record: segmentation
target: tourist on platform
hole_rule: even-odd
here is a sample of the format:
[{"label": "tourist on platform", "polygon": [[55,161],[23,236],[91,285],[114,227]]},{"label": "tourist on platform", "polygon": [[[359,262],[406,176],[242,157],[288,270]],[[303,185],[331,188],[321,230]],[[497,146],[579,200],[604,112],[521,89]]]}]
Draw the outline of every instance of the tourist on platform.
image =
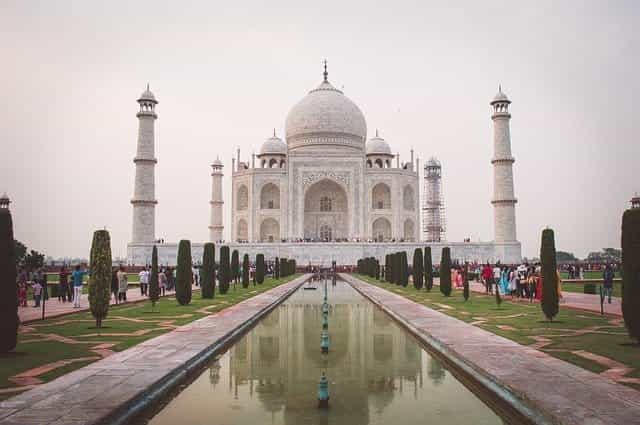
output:
[{"label": "tourist on platform", "polygon": [[72,274],[72,281],[74,293],[73,298],[74,304],[74,308],[80,308],[81,306],[80,304],[83,284],[83,280],[86,273],[87,274],[86,270],[81,270],[80,265],[76,265],[75,269]]},{"label": "tourist on platform", "polygon": [[117,274],[118,282],[118,300],[124,303],[127,301],[126,297],[128,286],[128,276],[123,265],[121,265],[119,270]]},{"label": "tourist on platform", "polygon": [[118,304],[119,283],[118,278],[118,268],[113,266],[112,271],[111,280],[111,284],[110,288],[113,295],[115,304]]},{"label": "tourist on platform", "polygon": [[613,269],[611,265],[607,264],[603,272],[603,280],[604,296],[608,298],[608,303],[611,304],[612,300],[614,273]]},{"label": "tourist on platform", "polygon": [[160,291],[162,296],[164,296],[167,285],[167,276],[164,269],[161,269],[160,273],[158,275],[158,282]]},{"label": "tourist on platform", "polygon": [[37,280],[34,280],[32,286],[33,293],[34,299],[35,304],[34,305],[36,308],[40,306],[40,302],[42,293],[42,287],[41,283]]},{"label": "tourist on platform", "polygon": [[142,271],[139,272],[139,276],[140,290],[142,296],[144,296],[147,294],[147,290],[149,282],[149,272],[147,268],[148,267],[144,267]]},{"label": "tourist on platform", "polygon": [[58,301],[67,302],[67,295],[69,291],[68,286],[68,273],[65,266],[62,266],[59,272]]}]

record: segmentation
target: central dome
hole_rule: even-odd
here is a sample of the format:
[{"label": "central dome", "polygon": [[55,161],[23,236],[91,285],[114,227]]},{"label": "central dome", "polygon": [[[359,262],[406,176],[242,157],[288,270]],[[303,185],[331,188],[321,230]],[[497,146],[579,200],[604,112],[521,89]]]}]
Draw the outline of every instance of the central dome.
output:
[{"label": "central dome", "polygon": [[325,80],[294,106],[289,113],[286,120],[286,140],[290,150],[305,149],[316,150],[326,150],[327,145],[344,149],[360,151],[364,150],[366,135],[366,122],[363,114],[356,104],[327,81],[325,73]]}]

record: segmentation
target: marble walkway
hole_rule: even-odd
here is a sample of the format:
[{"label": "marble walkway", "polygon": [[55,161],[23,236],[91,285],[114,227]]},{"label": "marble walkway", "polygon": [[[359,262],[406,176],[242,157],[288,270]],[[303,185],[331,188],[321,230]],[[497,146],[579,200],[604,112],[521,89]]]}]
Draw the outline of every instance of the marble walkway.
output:
[{"label": "marble walkway", "polygon": [[424,306],[348,275],[342,275],[353,287],[407,327],[424,343],[443,355],[457,367],[477,378],[486,388],[530,418],[534,423],[547,424],[586,425],[625,425],[640,424],[640,392],[566,362],[554,358],[533,348],[524,346]]},{"label": "marble walkway", "polygon": [[308,274],[211,315],[139,344],[127,350],[117,353],[4,401],[0,402],[0,425],[78,425],[108,423],[119,423],[142,410],[148,403],[157,401],[177,382],[206,363],[214,352],[264,314],[283,300],[308,279]]}]

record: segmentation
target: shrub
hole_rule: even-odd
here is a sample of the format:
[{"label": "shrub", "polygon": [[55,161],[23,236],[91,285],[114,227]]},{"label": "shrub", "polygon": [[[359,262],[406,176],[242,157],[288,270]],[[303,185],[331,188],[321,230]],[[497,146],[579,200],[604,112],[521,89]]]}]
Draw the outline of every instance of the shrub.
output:
[{"label": "shrub", "polygon": [[0,208],[0,352],[7,352],[13,350],[17,343],[17,333],[19,324],[17,292],[16,287],[16,260],[15,245],[13,233],[12,217],[9,209],[5,208]]},{"label": "shrub", "polygon": [[99,230],[94,232],[90,256],[90,273],[88,286],[90,310],[96,321],[96,327],[101,328],[102,322],[108,313],[111,291],[111,275],[112,259],[109,233],[105,230]]},{"label": "shrub", "polygon": [[463,297],[466,302],[469,298],[470,293],[469,288],[469,276],[468,267],[466,264],[464,268],[463,283]]},{"label": "shrub", "polygon": [[230,254],[228,246],[222,246],[220,250],[220,268],[218,276],[219,286],[219,290],[221,294],[225,294],[229,291],[230,273],[230,260],[229,256]]},{"label": "shrub", "polygon": [[176,273],[176,299],[180,305],[187,305],[191,302],[192,294],[192,281],[193,283],[192,267],[191,246],[189,240],[180,240],[178,247],[178,253]]},{"label": "shrub", "polygon": [[586,294],[595,294],[597,293],[596,284],[594,283],[585,283],[583,286],[583,293]]},{"label": "shrub", "polygon": [[443,247],[442,252],[440,267],[440,290],[442,294],[446,296],[450,296],[452,290],[451,273],[450,274],[451,268],[450,247]]},{"label": "shrub", "polygon": [[380,267],[379,260],[377,259],[375,259],[375,279],[379,281],[381,277],[380,272]]},{"label": "shrub", "polygon": [[149,297],[151,301],[152,305],[152,310],[155,310],[155,305],[159,299],[160,293],[158,273],[158,259],[157,248],[154,244],[152,252],[152,262],[149,280]]},{"label": "shrub", "polygon": [[243,258],[242,269],[242,284],[243,288],[248,288],[249,284],[249,271],[250,265],[249,260],[249,256],[248,254],[244,254]]},{"label": "shrub", "polygon": [[275,260],[274,265],[274,269],[275,279],[279,280],[280,278],[281,271],[280,270],[280,262],[278,257],[276,257]]},{"label": "shrub", "polygon": [[265,270],[264,255],[261,253],[256,255],[256,282],[261,285],[264,281],[265,274]]},{"label": "shrub", "polygon": [[239,259],[239,251],[234,249],[232,252],[230,267],[231,267],[231,278],[233,279],[234,283],[238,283],[239,279],[239,272],[240,268]]},{"label": "shrub", "polygon": [[558,286],[558,282],[554,233],[552,229],[545,229],[542,233],[540,255],[541,263],[542,295],[541,306],[544,313],[548,320],[552,321],[559,311]]},{"label": "shrub", "polygon": [[214,243],[205,243],[203,249],[203,255],[202,266],[200,274],[201,296],[206,299],[212,299],[215,295],[215,247]]},{"label": "shrub", "polygon": [[414,288],[418,290],[422,289],[423,285],[424,272],[423,267],[423,253],[421,248],[417,248],[414,250],[413,263],[413,284]]},{"label": "shrub", "polygon": [[401,279],[400,284],[405,288],[408,284],[409,277],[408,268],[408,261],[406,251],[401,251],[400,256],[400,268],[401,272],[400,279]]},{"label": "shrub", "polygon": [[640,341],[640,209],[635,208],[624,212],[622,222],[622,275],[623,279],[622,290],[622,310],[624,321],[630,337]]},{"label": "shrub", "polygon": [[433,285],[433,265],[432,260],[431,247],[426,246],[424,250],[424,274],[425,286],[428,292],[432,289]]}]

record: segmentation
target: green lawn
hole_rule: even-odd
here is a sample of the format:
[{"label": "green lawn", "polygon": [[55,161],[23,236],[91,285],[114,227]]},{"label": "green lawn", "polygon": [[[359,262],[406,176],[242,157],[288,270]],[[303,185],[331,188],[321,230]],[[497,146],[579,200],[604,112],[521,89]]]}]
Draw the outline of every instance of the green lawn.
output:
[{"label": "green lawn", "polygon": [[[562,282],[562,291],[584,293],[584,284],[580,283],[570,283]],[[617,297],[621,297],[622,287],[622,282],[614,282],[613,291],[613,296]],[[599,294],[599,287],[602,284],[596,284],[596,293]]]},{"label": "green lawn", "polygon": [[[61,366],[37,377],[45,382],[84,366],[99,359],[98,355],[90,350],[97,345],[104,343],[115,344],[109,348],[114,351],[121,351],[144,341],[172,330],[174,326],[180,326],[221,310],[293,279],[299,275],[294,275],[280,280],[266,279],[264,283],[244,289],[239,284],[234,291],[233,284],[228,293],[221,296],[217,291],[214,299],[202,299],[199,290],[194,291],[192,301],[188,306],[180,306],[173,295],[161,298],[153,313],[150,302],[125,304],[111,307],[101,330],[94,328],[95,322],[89,311],[30,323],[20,329],[18,345],[13,353],[2,356],[0,362],[0,388],[17,387],[9,378],[15,375],[31,369],[61,360],[78,359],[89,357],[95,358]],[[45,340],[49,335],[71,339],[63,341]],[[0,399],[6,398],[18,393],[0,393]],[[197,311],[205,308],[207,311]]]},{"label": "green lawn", "polygon": [[[601,280],[602,278],[602,271],[585,271],[584,274],[584,278],[587,279],[597,279]],[[568,279],[568,272],[560,272],[561,278],[564,279]],[[615,278],[620,278],[620,276],[619,272],[615,272]]]},{"label": "green lawn", "polygon": [[[621,319],[560,307],[560,312],[553,322],[546,321],[538,303],[512,302],[504,298],[501,306],[497,307],[494,296],[488,296],[472,293],[469,301],[465,302],[460,290],[454,290],[449,298],[442,295],[436,285],[430,293],[423,289],[419,291],[410,286],[403,287],[378,281],[367,276],[357,275],[360,279],[406,297],[414,301],[466,322],[475,322],[476,326],[524,345],[536,343],[536,337],[545,337],[551,340],[550,344],[540,349],[551,355],[597,373],[606,369],[603,365],[575,354],[582,350],[615,360],[635,369],[626,376],[636,377],[640,376],[640,346],[629,338]],[[640,390],[640,385],[628,384],[628,385]]]}]

